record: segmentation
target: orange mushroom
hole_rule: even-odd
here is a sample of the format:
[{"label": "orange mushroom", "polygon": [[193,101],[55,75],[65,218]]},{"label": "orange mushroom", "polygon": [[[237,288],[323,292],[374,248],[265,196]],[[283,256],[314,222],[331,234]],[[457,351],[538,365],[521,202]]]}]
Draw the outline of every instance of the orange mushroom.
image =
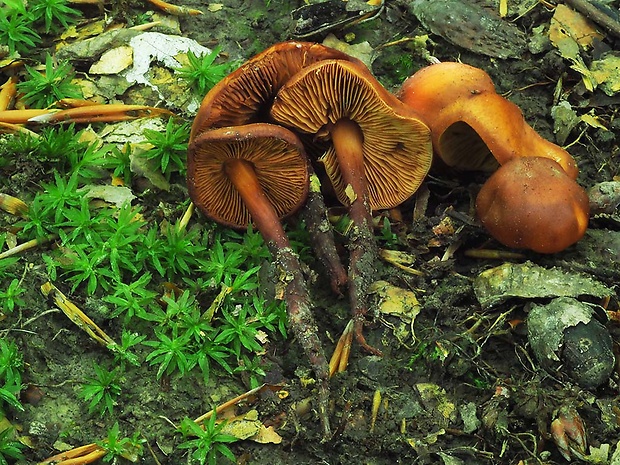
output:
[{"label": "orange mushroom", "polygon": [[563,250],[582,238],[587,228],[589,212],[589,201],[586,191],[570,178],[558,163],[553,160],[542,157],[518,157],[505,162],[487,181],[480,190],[476,202],[476,208],[479,219],[495,239],[509,247],[529,249],[541,253],[554,253]]},{"label": "orange mushroom", "polygon": [[558,162],[570,177],[576,179],[578,172],[575,162],[568,152],[543,138],[530,126],[526,123],[520,110],[517,106],[496,93],[493,83],[487,73],[482,70],[462,63],[442,62],[422,69],[406,80],[398,93],[398,97],[417,111],[430,128],[435,153],[445,164],[458,170],[477,170],[494,171],[498,166],[515,157],[526,156],[546,157]]},{"label": "orange mushroom", "polygon": [[359,344],[371,353],[381,353],[366,343],[362,333],[362,327],[367,308],[367,290],[373,279],[373,270],[377,255],[372,228],[371,210],[392,208],[410,197],[418,188],[430,168],[432,153],[429,130],[413,111],[384,89],[365,66],[342,60],[324,60],[302,69],[280,89],[271,109],[271,115],[275,121],[305,134],[313,135],[316,141],[327,143],[326,151],[319,158],[341,202],[349,207],[349,214],[354,225],[349,234],[349,247],[350,253],[349,272],[350,300],[355,323],[355,333]]},{"label": "orange mushroom", "polygon": [[319,381],[319,413],[323,425],[325,438],[329,436],[328,406],[329,396],[328,382],[329,368],[318,334],[318,330],[312,314],[312,306],[298,258],[291,248],[288,238],[280,222],[281,218],[295,212],[302,204],[308,192],[308,166],[303,145],[297,136],[285,128],[265,123],[257,123],[231,128],[220,128],[202,132],[191,143],[188,149],[188,185],[190,196],[197,207],[206,215],[216,221],[237,228],[246,228],[251,220],[263,236],[279,270],[275,275],[283,277],[280,285],[283,297],[287,304],[289,324],[303,348]]}]

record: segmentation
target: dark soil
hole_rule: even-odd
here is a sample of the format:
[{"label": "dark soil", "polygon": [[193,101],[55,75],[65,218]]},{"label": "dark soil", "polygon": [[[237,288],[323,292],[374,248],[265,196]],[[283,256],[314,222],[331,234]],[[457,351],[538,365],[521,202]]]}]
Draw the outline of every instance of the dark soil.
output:
[{"label": "dark soil", "polygon": [[[422,308],[413,325],[415,340],[400,319],[373,311],[364,332],[369,343],[383,351],[384,357],[369,356],[353,344],[349,368],[331,380],[331,423],[337,435],[329,442],[321,443],[321,427],[314,411],[300,406],[315,394],[311,385],[303,386],[300,380],[309,374],[307,361],[295,340],[273,339],[267,357],[272,369],[267,378],[286,379],[284,400],[268,392],[253,403],[264,423],[274,425],[284,441],[277,445],[242,441],[229,446],[241,464],[469,464],[566,463],[550,435],[550,425],[561,406],[575,407],[584,421],[589,445],[617,447],[620,434],[620,406],[618,369],[599,389],[585,390],[570,380],[561,367],[550,374],[540,367],[527,341],[525,300],[513,300],[483,311],[473,292],[472,281],[479,273],[507,260],[469,258],[465,252],[480,247],[505,250],[478,225],[472,210],[473,200],[486,175],[433,172],[423,186],[430,198],[422,215],[413,220],[415,198],[401,206],[402,221],[392,220],[391,227],[398,240],[379,242],[382,247],[402,250],[416,257],[412,266],[422,274],[408,274],[386,263],[379,263],[379,278],[416,293]],[[30,464],[55,453],[53,445],[60,440],[74,446],[102,439],[115,420],[125,432],[140,431],[161,464],[189,463],[186,451],[175,448],[181,439],[167,419],[175,423],[185,416],[193,418],[248,389],[240,379],[223,374],[206,385],[197,377],[172,378],[159,383],[151,367],[127,371],[122,395],[113,417],[95,418],[76,394],[83,379],[92,376],[92,364],[110,355],[72,326],[60,312],[39,317],[21,331],[12,331],[5,336],[18,343],[27,364],[25,383],[39,386],[45,397],[37,404],[27,404],[25,413],[12,412],[12,421],[23,428],[23,433],[35,438],[36,446],[26,452]],[[547,139],[555,140],[550,112],[557,91],[562,91],[581,115],[593,110],[608,130],[579,125],[565,142],[580,167],[578,182],[585,187],[620,176],[617,107],[618,100],[584,90],[579,76],[550,44],[540,53],[525,51],[517,58],[500,59],[478,54],[431,34],[427,52],[442,61],[461,61],[487,70],[499,92],[520,106],[528,123]],[[232,59],[246,59],[274,43],[291,38],[290,11],[304,4],[300,1],[222,0],[222,9],[209,13],[204,2],[191,0],[185,5],[206,11],[203,15],[181,19],[182,34],[212,48],[216,43]],[[407,0],[388,1],[379,18],[344,30],[333,31],[339,39],[354,32],[353,42],[368,41],[377,52],[372,71],[390,91],[428,62],[407,41],[383,47],[386,43],[429,33],[409,10]],[[588,275],[614,289],[606,309],[618,310],[618,285],[620,281],[620,225],[617,216],[594,217],[583,241],[556,255],[542,255],[525,251],[517,262],[528,260],[545,267]],[[334,297],[322,272],[317,270],[311,289],[317,308],[315,313],[326,353],[330,355],[349,318],[348,300]],[[52,308],[39,293],[40,284],[48,280],[38,252],[28,252],[19,262],[30,269],[23,284],[29,291],[29,307],[23,311],[22,321],[29,320]],[[554,12],[540,3],[512,23],[530,39],[538,26],[547,26]],[[178,186],[162,197],[155,194],[140,201],[176,211],[187,196],[181,179]],[[101,301],[75,296],[80,305],[96,322]],[[605,322],[617,349],[620,338],[619,321]],[[619,49],[620,39],[608,33],[600,45],[606,49]],[[121,324],[109,320],[104,329],[117,339]],[[373,398],[380,391],[381,398],[376,419],[371,427]],[[150,8],[134,3],[129,18]],[[141,463],[156,464],[150,452],[145,453]],[[338,237],[345,258],[346,244]],[[322,41],[324,32],[311,40]],[[205,221],[199,214],[192,221]],[[588,51],[587,62],[596,51]]]}]

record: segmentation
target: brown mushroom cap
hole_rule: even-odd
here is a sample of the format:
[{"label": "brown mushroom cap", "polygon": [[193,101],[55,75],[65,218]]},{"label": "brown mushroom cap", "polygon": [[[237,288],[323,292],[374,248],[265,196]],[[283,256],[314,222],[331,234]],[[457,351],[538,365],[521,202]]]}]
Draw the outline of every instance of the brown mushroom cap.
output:
[{"label": "brown mushroom cap", "polygon": [[303,146],[298,137],[286,128],[265,123],[257,123],[236,127],[214,129],[203,133],[193,140],[188,149],[188,186],[190,198],[204,214],[215,221],[234,228],[246,228],[252,220],[250,213],[241,197],[226,173],[226,159],[243,159],[251,163],[263,190],[280,218],[293,214],[303,203],[308,193],[308,166]]},{"label": "brown mushroom cap", "polygon": [[398,94],[401,100],[415,109],[430,127],[435,152],[445,164],[459,170],[475,170],[494,171],[497,166],[516,156],[536,156],[550,158],[559,163],[571,178],[576,179],[578,171],[574,160],[567,151],[543,138],[527,124],[518,106],[497,94],[490,78],[483,70],[462,63],[442,62],[422,69],[404,82]]},{"label": "brown mushroom cap", "polygon": [[[418,117],[416,113],[383,88],[363,65],[340,60],[325,60],[306,67],[298,73],[281,88],[273,104],[271,114],[274,120],[303,133],[316,135],[316,139],[330,139],[330,128],[338,121],[346,119],[356,122],[363,134],[364,173],[367,181],[368,198],[371,209],[392,208],[410,197],[417,189],[428,172],[432,159],[432,151],[429,129]],[[341,175],[334,147],[331,143],[319,160],[323,163],[340,201],[347,206],[352,202]]]},{"label": "brown mushroom cap", "polygon": [[541,253],[554,253],[563,250],[583,237],[587,228],[589,212],[589,200],[585,190],[569,177],[558,163],[548,158],[540,157],[518,157],[510,160],[501,166],[482,187],[476,201],[476,208],[478,216],[483,225],[496,240],[509,247],[529,249]]},{"label": "brown mushroom cap", "polygon": [[190,140],[209,128],[232,126],[258,122],[266,122],[271,102],[282,85],[301,69],[320,60],[337,58],[362,63],[355,58],[351,57],[340,51],[312,42],[289,41],[276,44],[253,57],[211,89],[204,98],[192,126]]}]

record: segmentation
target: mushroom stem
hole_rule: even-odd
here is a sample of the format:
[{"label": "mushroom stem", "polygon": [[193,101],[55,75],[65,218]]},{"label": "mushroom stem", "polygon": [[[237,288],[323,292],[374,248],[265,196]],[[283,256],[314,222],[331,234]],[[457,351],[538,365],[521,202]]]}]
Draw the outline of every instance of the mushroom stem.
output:
[{"label": "mushroom stem", "polygon": [[261,187],[253,164],[247,160],[235,158],[231,158],[224,161],[224,171],[237,190],[244,202],[257,228],[261,233],[267,244],[273,242],[275,249],[290,247],[289,241],[286,235],[272,204]]},{"label": "mushroom stem", "polygon": [[287,310],[290,327],[299,341],[319,381],[319,416],[322,423],[324,440],[330,439],[330,430],[328,413],[329,397],[329,367],[318,335],[319,331],[313,317],[311,302],[302,272],[298,257],[291,248],[288,238],[272,205],[261,186],[252,163],[245,159],[227,159],[224,164],[225,173],[238,191],[256,226],[264,238],[278,268],[279,284],[282,288],[283,298],[287,305]]},{"label": "mushroom stem", "polygon": [[348,197],[350,201],[349,214],[354,227],[349,231],[349,248],[350,252],[349,271],[349,289],[352,312],[355,323],[355,337],[360,346],[370,353],[377,355],[382,355],[381,351],[369,345],[366,341],[363,334],[363,326],[368,309],[368,296],[366,291],[373,280],[374,268],[378,254],[372,228],[372,218],[367,191],[367,182],[364,169],[363,142],[364,138],[362,131],[358,124],[346,118],[341,118],[333,126],[330,131],[334,148]]},{"label": "mushroom stem", "polygon": [[284,287],[283,291],[287,306],[289,324],[309,360],[314,372],[318,379],[318,412],[323,428],[323,441],[331,440],[331,434],[329,422],[329,366],[318,335],[318,328],[312,314],[310,301],[297,256],[289,246],[272,252],[280,279],[279,284]]}]

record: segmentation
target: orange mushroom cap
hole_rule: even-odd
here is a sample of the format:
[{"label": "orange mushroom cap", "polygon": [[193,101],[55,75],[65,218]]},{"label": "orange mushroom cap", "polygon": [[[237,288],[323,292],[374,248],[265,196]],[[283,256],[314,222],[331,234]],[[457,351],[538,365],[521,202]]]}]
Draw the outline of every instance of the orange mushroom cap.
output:
[{"label": "orange mushroom cap", "polygon": [[206,130],[215,127],[237,126],[244,124],[267,121],[271,102],[282,85],[301,69],[320,60],[338,58],[360,63],[358,59],[351,57],[345,53],[317,43],[293,41],[277,43],[253,57],[211,89],[204,98],[192,126],[190,140]]},{"label": "orange mushroom cap", "polygon": [[493,174],[481,188],[476,201],[477,214],[481,222],[494,238],[508,247],[524,248],[543,253],[554,253],[563,250],[582,238],[587,228],[589,213],[589,200],[585,190],[569,177],[558,163],[548,158],[540,157],[517,157],[506,162]]},{"label": "orange mushroom cap", "polygon": [[415,192],[427,174],[432,160],[432,151],[428,127],[421,120],[416,113],[384,89],[365,66],[342,60],[323,60],[301,70],[281,88],[273,104],[271,114],[274,120],[303,133],[315,135],[316,140],[332,141],[320,159],[340,201],[345,205],[351,204],[354,199],[342,175],[333,142],[334,136],[331,132],[338,123],[348,120],[359,126],[362,136],[364,178],[367,183],[369,205],[371,209],[391,208],[403,202]]},{"label": "orange mushroom cap", "polygon": [[574,160],[567,151],[543,138],[526,123],[518,106],[497,94],[490,78],[483,70],[462,63],[442,62],[422,69],[404,82],[398,94],[399,98],[417,111],[430,128],[435,153],[447,165],[459,170],[477,170],[492,171],[513,157],[528,156],[546,157],[558,162],[570,177],[576,179],[578,171]]},{"label": "orange mushroom cap", "polygon": [[241,159],[251,164],[263,193],[257,191],[255,195],[265,195],[273,207],[277,216],[282,218],[291,214],[299,209],[307,196],[308,188],[308,164],[302,143],[295,134],[283,127],[265,123],[257,123],[244,126],[214,129],[200,134],[188,147],[188,188],[191,199],[204,214],[215,221],[234,228],[246,228],[252,220],[250,212],[230,177],[230,161]]}]

